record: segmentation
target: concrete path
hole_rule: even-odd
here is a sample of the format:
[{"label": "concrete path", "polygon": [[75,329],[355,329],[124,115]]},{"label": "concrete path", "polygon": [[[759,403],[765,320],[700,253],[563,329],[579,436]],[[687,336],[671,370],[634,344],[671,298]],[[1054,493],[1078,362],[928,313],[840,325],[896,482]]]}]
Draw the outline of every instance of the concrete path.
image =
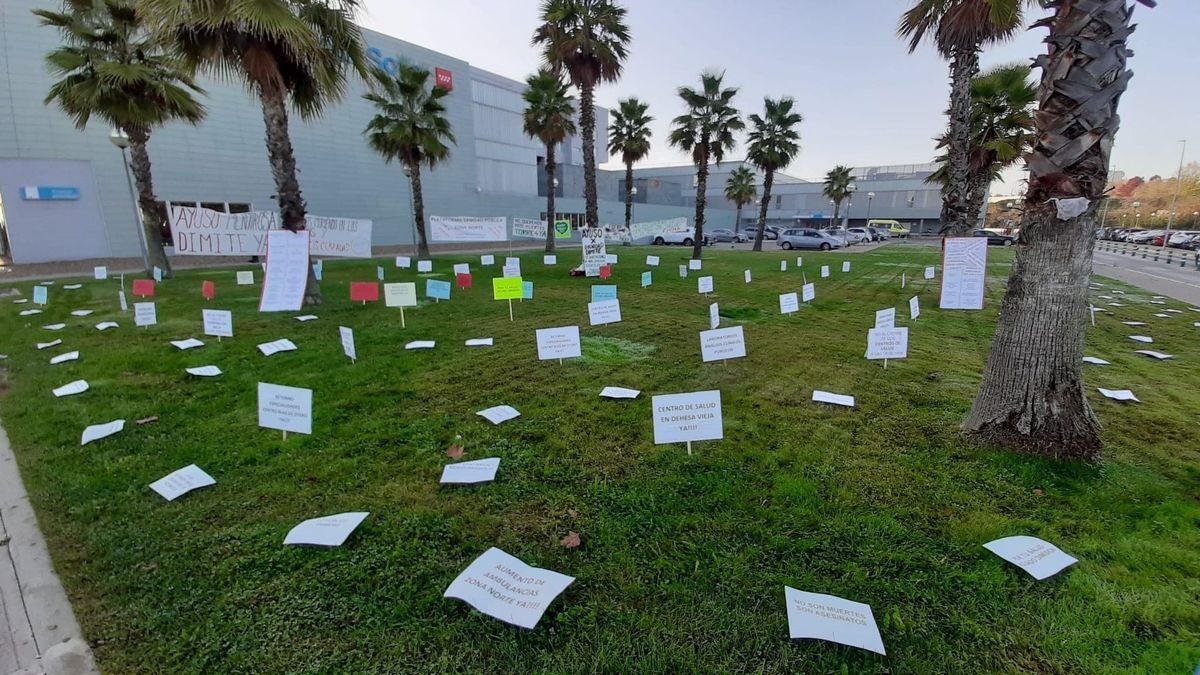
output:
[{"label": "concrete path", "polygon": [[6,434],[0,427],[0,675],[85,675],[98,672],[58,577],[54,572],[45,541],[39,529]]}]

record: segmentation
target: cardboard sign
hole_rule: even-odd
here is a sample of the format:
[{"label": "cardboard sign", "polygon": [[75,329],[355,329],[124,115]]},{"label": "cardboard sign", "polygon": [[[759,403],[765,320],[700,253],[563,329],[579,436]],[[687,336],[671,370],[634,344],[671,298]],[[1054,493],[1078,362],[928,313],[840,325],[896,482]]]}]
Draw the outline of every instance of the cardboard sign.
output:
[{"label": "cardboard sign", "polygon": [[713,278],[714,277],[708,276],[698,278],[698,292],[701,294],[705,294],[713,292],[714,287]]},{"label": "cardboard sign", "polygon": [[815,298],[815,286],[813,283],[803,284],[802,291],[802,298],[803,302],[812,302]]},{"label": "cardboard sign", "polygon": [[40,305],[46,305],[48,301],[48,289],[44,286],[39,285],[33,287],[33,303]]},{"label": "cardboard sign", "polygon": [[439,482],[443,484],[474,484],[493,481],[500,463],[499,457],[450,464],[445,466]]},{"label": "cardboard sign", "polygon": [[139,327],[144,327],[154,325],[157,323],[155,302],[140,302],[134,304],[134,315],[135,325]]},{"label": "cardboard sign", "polygon": [[907,357],[908,335],[908,328],[898,328],[880,329],[868,330],[867,360],[894,359],[902,359]]},{"label": "cardboard sign", "polygon": [[480,262],[481,266],[495,266],[495,259],[494,255],[481,255]]},{"label": "cardboard sign", "polygon": [[522,281],[522,300],[532,300],[534,296],[534,283],[531,281]]},{"label": "cardboard sign", "polygon": [[710,303],[709,309],[710,329],[715,329],[719,327],[720,323],[719,307],[717,303]]},{"label": "cardboard sign", "polygon": [[752,282],[752,277],[751,270],[747,269],[744,272],[744,283],[748,284]]},{"label": "cardboard sign", "polygon": [[603,280],[611,278],[611,267],[607,265],[604,265],[599,268],[599,272],[598,277]]},{"label": "cardboard sign", "polygon": [[746,357],[746,348],[742,325],[727,328],[700,332],[700,341],[703,361],[707,362]]},{"label": "cardboard sign", "polygon": [[54,396],[60,398],[66,396],[75,395],[86,391],[90,388],[86,380],[77,380],[51,390]]},{"label": "cardboard sign", "polygon": [[648,266],[655,267],[659,266],[660,262],[659,256],[653,256],[647,255],[645,263]]},{"label": "cardboard sign", "polygon": [[341,546],[361,523],[369,516],[369,512],[348,512],[303,521],[288,532],[284,541],[284,546],[308,546],[332,548]]},{"label": "cardboard sign", "polygon": [[680,278],[687,278],[688,274],[688,268],[684,265],[679,265],[679,274]]},{"label": "cardboard sign", "polygon": [[648,287],[652,285],[652,273],[648,271],[641,273],[641,287],[644,288]]},{"label": "cardboard sign", "polygon": [[780,314],[788,314],[796,312],[799,310],[799,299],[797,293],[791,292],[792,293],[781,294],[779,297]]},{"label": "cardboard sign", "polygon": [[169,502],[189,492],[199,488],[215,485],[215,479],[195,465],[195,464],[177,470],[150,484],[149,488]]},{"label": "cardboard sign", "polygon": [[236,273],[236,285],[254,285],[254,275],[253,271],[240,271]]},{"label": "cardboard sign", "polygon": [[91,442],[102,439],[115,434],[123,430],[125,422],[122,418],[108,423],[96,425],[91,425],[85,428],[81,437],[81,447]]},{"label": "cardboard sign", "polygon": [[522,299],[523,293],[522,279],[519,277],[511,277],[493,278],[492,282],[494,300],[503,300]]},{"label": "cardboard sign", "polygon": [[688,263],[688,270],[697,270],[697,271],[702,269],[702,260],[698,259],[691,259]]},{"label": "cardboard sign", "polygon": [[520,416],[519,411],[512,407],[507,405],[496,406],[477,412],[476,415],[481,416],[496,425]]},{"label": "cardboard sign", "polygon": [[847,407],[855,407],[855,400],[853,396],[836,394],[819,390],[814,390],[812,397],[812,401]]},{"label": "cardboard sign", "polygon": [[780,263],[780,271],[783,272],[787,272],[788,267],[787,262],[786,260],[781,260]]},{"label": "cardboard sign", "polygon": [[829,267],[826,265],[821,267],[820,274],[821,278],[828,278],[830,275]]},{"label": "cardboard sign", "polygon": [[913,296],[909,301],[910,320],[915,320],[919,317],[920,313],[919,299],[918,296]]},{"label": "cardboard sign", "polygon": [[339,327],[339,335],[344,354],[353,362],[356,362],[356,349],[353,329],[346,327]]},{"label": "cardboard sign", "polygon": [[285,230],[276,230],[267,233],[266,264],[259,308],[259,312],[297,311],[302,307],[310,272],[309,259],[310,234],[308,230],[293,232]]},{"label": "cardboard sign", "polygon": [[596,302],[617,299],[618,295],[618,290],[616,285],[593,285],[591,288],[591,301]]},{"label": "cardboard sign", "polygon": [[1011,536],[986,543],[983,547],[1020,568],[1039,581],[1045,579],[1076,563],[1077,559],[1065,553],[1049,542],[1030,536]]},{"label": "cardboard sign", "polygon": [[588,308],[590,325],[604,325],[621,321],[621,316],[619,300],[613,299],[589,303]]},{"label": "cardboard sign", "polygon": [[93,271],[95,280],[106,280],[108,277],[108,272],[106,266],[96,266]]},{"label": "cardboard sign", "polygon": [[843,261],[841,270],[844,274],[850,272],[851,268],[851,263],[848,261]]},{"label": "cardboard sign", "polygon": [[379,284],[376,282],[351,282],[349,287],[350,295],[350,300],[354,302],[377,302],[379,298]]},{"label": "cardboard sign", "polygon": [[723,439],[723,425],[720,390],[652,396],[654,443],[659,444]]},{"label": "cardboard sign", "polygon": [[395,267],[400,268],[407,269],[411,268],[411,257],[407,256],[395,256]]},{"label": "cardboard sign", "polygon": [[493,546],[470,564],[446,589],[444,597],[462,600],[479,612],[507,623],[531,630],[537,625],[550,603],[573,582],[574,578],[549,570],[533,567]]},{"label": "cardboard sign", "polygon": [[924,280],[931,280],[935,278],[936,268],[932,266],[929,266],[924,268]]},{"label": "cardboard sign", "polygon": [[592,277],[599,276],[601,267],[605,266],[607,257],[605,236],[603,229],[595,227],[588,227],[581,230],[582,250],[582,260],[585,276]]},{"label": "cardboard sign", "polygon": [[258,386],[258,425],[261,427],[306,434],[312,434],[312,390],[260,382]]},{"label": "cardboard sign", "polygon": [[220,337],[233,337],[232,318],[232,311],[222,310],[202,309],[203,331],[205,335]]},{"label": "cardboard sign", "polygon": [[132,281],[132,292],[134,296],[141,297],[153,297],[155,294],[155,282],[151,279],[137,279]]},{"label": "cardboard sign", "polygon": [[536,330],[536,340],[539,360],[560,360],[566,358],[581,357],[581,350],[580,335],[578,326],[566,326]]},{"label": "cardboard sign", "polygon": [[547,266],[553,266],[557,264],[557,256],[548,254],[543,256],[543,264]]},{"label": "cardboard sign", "polygon": [[941,289],[940,308],[947,309],[981,310],[983,307],[986,279],[987,239],[982,237],[956,237],[944,239],[943,256],[943,269]]},{"label": "cardboard sign", "polygon": [[879,329],[889,329],[895,327],[895,320],[896,312],[895,308],[886,308],[875,312],[875,323],[874,328]]},{"label": "cardboard sign", "polygon": [[830,595],[805,592],[785,586],[785,599],[790,639],[816,639],[859,648],[885,655],[884,646],[870,606]]},{"label": "cardboard sign", "polygon": [[464,274],[470,274],[470,269],[468,263],[459,263],[453,265],[453,272],[455,275]]},{"label": "cardboard sign", "polygon": [[412,307],[418,304],[416,284],[412,282],[405,282],[401,283],[390,283],[384,284],[384,296],[385,306],[390,307]]},{"label": "cardboard sign", "polygon": [[418,273],[431,273],[433,270],[432,260],[419,260],[417,264],[417,269]]},{"label": "cardboard sign", "polygon": [[426,296],[430,298],[434,298],[438,300],[449,300],[451,296],[451,286],[450,282],[431,279],[427,279],[426,284]]}]

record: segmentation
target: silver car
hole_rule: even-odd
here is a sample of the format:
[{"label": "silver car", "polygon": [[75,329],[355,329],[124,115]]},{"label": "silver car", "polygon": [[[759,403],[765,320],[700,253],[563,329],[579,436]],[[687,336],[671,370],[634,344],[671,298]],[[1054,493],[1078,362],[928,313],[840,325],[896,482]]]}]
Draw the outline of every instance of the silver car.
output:
[{"label": "silver car", "polygon": [[844,245],[841,241],[821,231],[801,228],[786,230],[779,235],[778,245],[785,250],[800,249],[831,250],[840,248]]}]

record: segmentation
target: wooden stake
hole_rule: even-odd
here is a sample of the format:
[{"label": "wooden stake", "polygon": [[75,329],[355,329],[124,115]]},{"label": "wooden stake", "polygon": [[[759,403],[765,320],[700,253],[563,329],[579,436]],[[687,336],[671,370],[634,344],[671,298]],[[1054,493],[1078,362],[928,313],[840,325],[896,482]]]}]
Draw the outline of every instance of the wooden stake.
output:
[{"label": "wooden stake", "polygon": [[511,301],[511,297],[509,300],[508,298],[508,302],[510,317],[510,321],[514,321],[513,314],[513,307]]},{"label": "wooden stake", "polygon": [[287,431],[283,429],[282,434],[283,440],[286,441],[287,439]]},{"label": "wooden stake", "polygon": [[689,456],[692,456],[692,443],[691,441],[687,441],[687,452]]},{"label": "wooden stake", "polygon": [[400,312],[402,324],[402,329],[406,327],[405,322],[405,320],[404,309],[402,305],[400,308]]}]

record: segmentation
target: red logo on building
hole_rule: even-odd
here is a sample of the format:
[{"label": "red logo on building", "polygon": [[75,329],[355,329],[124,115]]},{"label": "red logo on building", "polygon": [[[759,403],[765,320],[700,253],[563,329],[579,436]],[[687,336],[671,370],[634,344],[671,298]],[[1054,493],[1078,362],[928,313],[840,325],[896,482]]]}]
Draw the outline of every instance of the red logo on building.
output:
[{"label": "red logo on building", "polygon": [[435,82],[438,87],[453,91],[453,75],[451,71],[441,68],[435,68]]}]

